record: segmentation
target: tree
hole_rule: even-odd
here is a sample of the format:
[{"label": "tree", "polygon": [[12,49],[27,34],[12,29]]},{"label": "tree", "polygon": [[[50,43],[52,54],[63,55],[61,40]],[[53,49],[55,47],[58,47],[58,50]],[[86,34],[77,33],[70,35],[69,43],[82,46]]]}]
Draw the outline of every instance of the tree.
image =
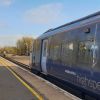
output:
[{"label": "tree", "polygon": [[12,54],[16,55],[17,53],[17,48],[15,47],[7,47],[9,46],[1,48],[0,49],[0,54],[2,55],[6,53],[7,54]]},{"label": "tree", "polygon": [[29,56],[30,52],[31,51],[32,51],[33,38],[29,37],[24,37],[20,39],[16,42],[16,47],[11,47],[7,46],[9,47],[0,48],[0,54],[3,54],[5,52],[9,54],[20,55],[25,55]]},{"label": "tree", "polygon": [[17,43],[17,51],[18,55],[29,55],[31,50],[32,50],[32,48],[33,38],[29,37],[23,37],[23,38],[18,40]]}]

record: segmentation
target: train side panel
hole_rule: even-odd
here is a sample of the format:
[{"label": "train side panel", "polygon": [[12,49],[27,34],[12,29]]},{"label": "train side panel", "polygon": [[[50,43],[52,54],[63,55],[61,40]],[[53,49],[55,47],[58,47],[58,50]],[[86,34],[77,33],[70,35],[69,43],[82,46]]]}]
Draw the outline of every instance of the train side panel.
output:
[{"label": "train side panel", "polygon": [[[46,61],[45,65],[47,70],[46,74],[48,74],[62,80],[66,82],[68,82],[82,89],[83,92],[87,92],[87,94],[91,93],[92,91],[92,94],[95,94],[100,96],[100,22],[96,21],[96,17],[94,22],[91,20],[88,21],[88,19],[85,21],[80,22],[80,26],[75,27],[72,29],[67,31],[68,27],[67,26],[65,27],[63,32],[63,28],[57,29],[58,30],[51,31],[52,35],[50,33],[50,31],[45,34],[36,40],[35,41],[33,45],[32,62],[32,68],[37,70],[39,71],[43,71],[43,67],[41,64],[41,63],[43,56],[43,48],[45,48],[45,46],[44,45],[46,39],[48,42],[47,49]],[[97,15],[98,19],[100,19],[99,17]],[[65,29],[67,27],[67,28],[65,32]],[[54,34],[53,36],[53,32],[55,33]],[[54,32],[58,32],[59,33],[56,33]],[[75,26],[77,24],[76,22]],[[44,40],[44,43],[43,42]]]},{"label": "train side panel", "polygon": [[[97,43],[100,43],[97,39],[99,32],[97,32],[96,25],[97,24],[92,24],[88,25],[78,29],[70,31],[66,33],[61,33],[56,35],[49,38],[49,53],[47,63],[47,68],[48,74],[49,74],[60,79],[71,83],[77,85],[77,86],[85,89],[96,93],[100,95],[100,87],[99,89],[100,83],[100,74],[99,70],[97,70],[100,65],[98,64],[99,60],[98,61],[99,44]],[[99,27],[98,28],[99,30]]]}]

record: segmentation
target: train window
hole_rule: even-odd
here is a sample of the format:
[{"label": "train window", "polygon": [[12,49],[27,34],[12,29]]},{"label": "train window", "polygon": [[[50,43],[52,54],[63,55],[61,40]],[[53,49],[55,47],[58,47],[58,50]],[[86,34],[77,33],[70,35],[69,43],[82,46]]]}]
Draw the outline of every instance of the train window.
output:
[{"label": "train window", "polygon": [[71,65],[71,63],[73,56],[73,52],[74,48],[73,47],[73,43],[71,42],[66,43],[66,42],[62,44],[62,54],[61,52],[62,60],[62,64],[65,65]]},{"label": "train window", "polygon": [[59,63],[61,58],[60,57],[61,46],[60,42],[61,40],[59,35],[57,35],[59,34],[55,35],[51,37],[49,37],[49,43],[48,48],[49,49],[48,52],[49,50],[48,56],[49,54],[48,58],[52,60],[54,62]]},{"label": "train window", "polygon": [[58,63],[60,59],[60,45],[55,45],[53,48],[53,60],[57,61]]},{"label": "train window", "polygon": [[89,40],[90,41],[85,41],[79,42],[79,46],[78,59],[79,64],[83,65],[84,67],[87,66],[91,66],[93,59],[93,52],[92,47],[94,44],[94,42]]}]

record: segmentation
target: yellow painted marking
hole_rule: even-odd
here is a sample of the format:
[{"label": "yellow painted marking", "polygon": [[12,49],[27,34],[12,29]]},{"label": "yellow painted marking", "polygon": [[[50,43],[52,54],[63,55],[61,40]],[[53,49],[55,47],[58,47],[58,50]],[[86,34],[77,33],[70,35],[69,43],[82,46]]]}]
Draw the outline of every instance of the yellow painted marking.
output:
[{"label": "yellow painted marking", "polygon": [[36,96],[39,100],[43,100],[43,97],[38,94],[35,90],[32,89],[34,88],[32,88],[25,82],[13,71],[9,68],[7,63],[5,63],[4,59],[0,59],[1,61],[0,60],[1,64],[2,64],[15,76],[27,89],[30,90],[31,93]]}]

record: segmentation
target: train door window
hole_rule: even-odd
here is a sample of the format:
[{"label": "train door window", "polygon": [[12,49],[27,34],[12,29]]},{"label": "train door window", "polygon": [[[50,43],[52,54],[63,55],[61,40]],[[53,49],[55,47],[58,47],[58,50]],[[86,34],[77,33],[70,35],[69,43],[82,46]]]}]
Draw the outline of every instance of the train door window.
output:
[{"label": "train door window", "polygon": [[87,41],[83,41],[79,42],[79,47],[78,58],[79,66],[80,64],[84,66],[84,67],[91,66],[93,59],[93,49],[92,48],[94,44],[94,41],[93,40],[89,40]]},{"label": "train door window", "polygon": [[45,58],[46,54],[47,50],[46,52],[47,46],[47,42],[44,42],[44,46],[43,50],[44,48],[43,52],[44,50],[43,55]]},{"label": "train door window", "polygon": [[61,52],[62,60],[62,64],[65,65],[71,65],[71,63],[73,56],[74,44],[71,42],[67,42],[66,44],[66,42],[62,44],[62,54]]}]

